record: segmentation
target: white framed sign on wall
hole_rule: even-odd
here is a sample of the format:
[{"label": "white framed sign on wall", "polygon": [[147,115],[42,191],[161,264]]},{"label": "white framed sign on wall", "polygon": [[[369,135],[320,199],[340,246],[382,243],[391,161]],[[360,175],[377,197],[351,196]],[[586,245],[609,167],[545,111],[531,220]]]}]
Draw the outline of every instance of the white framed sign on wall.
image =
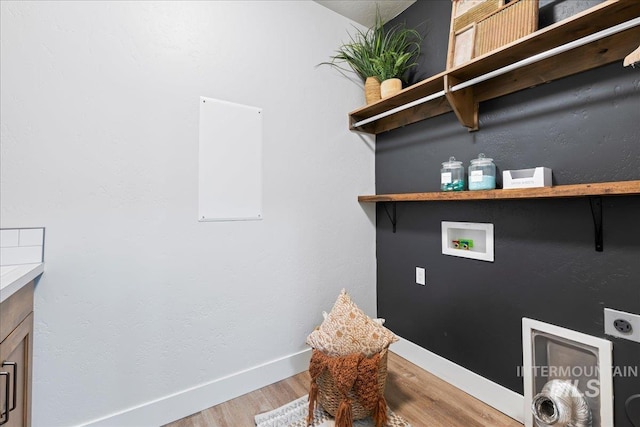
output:
[{"label": "white framed sign on wall", "polygon": [[199,137],[199,162],[198,166],[199,188],[198,220],[202,222],[207,221],[237,221],[262,219],[262,109],[255,107],[200,96]]}]

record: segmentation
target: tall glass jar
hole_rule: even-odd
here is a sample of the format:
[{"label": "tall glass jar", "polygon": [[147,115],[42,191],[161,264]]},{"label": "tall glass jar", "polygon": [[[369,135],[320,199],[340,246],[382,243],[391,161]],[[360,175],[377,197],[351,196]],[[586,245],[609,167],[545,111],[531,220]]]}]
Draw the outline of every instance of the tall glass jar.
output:
[{"label": "tall glass jar", "polygon": [[496,167],[491,158],[486,158],[484,154],[480,153],[477,159],[471,160],[469,168],[468,167],[469,190],[490,190],[496,188]]},{"label": "tall glass jar", "polygon": [[448,162],[443,162],[441,170],[441,191],[460,191],[464,190],[465,184],[464,176],[465,172],[461,161],[456,161],[454,157],[450,157]]}]

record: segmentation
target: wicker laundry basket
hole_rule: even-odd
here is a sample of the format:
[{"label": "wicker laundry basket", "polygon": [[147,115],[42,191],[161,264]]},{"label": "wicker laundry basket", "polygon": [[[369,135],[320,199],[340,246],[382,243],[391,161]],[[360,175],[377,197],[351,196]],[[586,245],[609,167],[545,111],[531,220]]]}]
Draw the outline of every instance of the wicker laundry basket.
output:
[{"label": "wicker laundry basket", "polygon": [[[336,385],[332,376],[327,368],[317,377],[318,393],[318,401],[325,411],[335,417],[339,406],[343,399],[343,396]],[[377,387],[376,396],[383,396],[387,374],[387,360],[388,351],[386,347],[379,354],[379,360],[377,368]],[[347,396],[352,401],[351,410],[353,420],[362,419],[373,415],[373,408],[366,409],[359,400],[353,388],[352,387]]]}]

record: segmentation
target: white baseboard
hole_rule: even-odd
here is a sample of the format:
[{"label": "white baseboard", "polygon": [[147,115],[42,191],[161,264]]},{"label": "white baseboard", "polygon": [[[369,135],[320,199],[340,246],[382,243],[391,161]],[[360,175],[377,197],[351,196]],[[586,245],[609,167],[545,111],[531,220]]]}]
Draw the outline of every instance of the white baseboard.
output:
[{"label": "white baseboard", "polygon": [[[311,350],[307,349],[302,351],[207,383],[82,424],[82,426],[99,427],[134,427],[162,425],[198,412],[304,371],[308,368]],[[437,355],[401,337],[391,348],[393,352],[520,422],[524,422],[524,397],[471,371]]]},{"label": "white baseboard", "polygon": [[311,352],[310,348],[297,353],[274,360],[186,390],[98,419],[82,424],[82,426],[101,427],[126,427],[159,426],[193,414],[213,406],[297,374],[308,369]]},{"label": "white baseboard", "polygon": [[390,347],[391,351],[458,388],[481,401],[491,406],[519,422],[524,423],[524,397],[517,393],[485,378],[469,370],[423,348],[405,339],[401,338]]}]

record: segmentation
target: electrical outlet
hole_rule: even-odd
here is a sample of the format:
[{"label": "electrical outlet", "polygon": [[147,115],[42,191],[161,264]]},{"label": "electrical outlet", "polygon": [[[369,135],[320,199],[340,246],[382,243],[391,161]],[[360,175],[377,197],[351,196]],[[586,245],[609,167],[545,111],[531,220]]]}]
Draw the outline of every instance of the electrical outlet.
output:
[{"label": "electrical outlet", "polygon": [[425,268],[420,267],[416,267],[416,283],[422,285],[426,285],[426,273]]},{"label": "electrical outlet", "polygon": [[614,327],[617,331],[622,333],[625,334],[630,334],[634,331],[630,322],[624,319],[618,319],[614,321]]},{"label": "electrical outlet", "polygon": [[633,341],[640,343],[640,315],[628,313],[612,309],[606,308],[604,310],[604,332],[609,335]]}]

